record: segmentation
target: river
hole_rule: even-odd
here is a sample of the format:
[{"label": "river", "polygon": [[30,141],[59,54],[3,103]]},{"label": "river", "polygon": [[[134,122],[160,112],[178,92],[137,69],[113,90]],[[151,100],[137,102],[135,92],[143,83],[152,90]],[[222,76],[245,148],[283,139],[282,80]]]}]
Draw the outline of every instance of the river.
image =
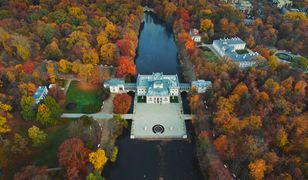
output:
[{"label": "river", "polygon": [[[196,155],[195,142],[191,123],[187,121],[186,126],[188,131],[189,139],[187,140],[159,141],[131,140],[129,137],[130,135],[130,126],[117,141],[117,145],[119,149],[119,153],[115,164],[109,163],[104,169],[103,176],[110,180],[195,180],[202,180],[203,178],[200,171]],[[172,31],[168,30],[163,22],[158,19],[153,13],[145,13],[145,20],[141,27],[139,39],[139,46],[137,52],[136,64],[138,73],[143,74],[152,74],[152,72],[162,72],[165,74],[180,74],[180,72],[177,57],[177,50]]]}]

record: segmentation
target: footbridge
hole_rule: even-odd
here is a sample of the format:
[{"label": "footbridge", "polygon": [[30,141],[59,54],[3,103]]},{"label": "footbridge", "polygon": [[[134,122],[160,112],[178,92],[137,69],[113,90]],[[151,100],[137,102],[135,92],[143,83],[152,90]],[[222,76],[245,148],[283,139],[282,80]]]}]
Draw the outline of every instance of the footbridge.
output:
[{"label": "footbridge", "polygon": [[179,85],[180,88],[180,92],[189,92],[191,88],[191,84],[189,83],[180,83],[180,87]]},{"label": "footbridge", "polygon": [[154,12],[154,9],[152,8],[147,7],[149,6],[144,6],[143,8],[145,12]]},{"label": "footbridge", "polygon": [[136,92],[137,88],[137,87],[136,83],[125,83],[124,86],[125,91],[128,92],[133,91],[131,92]]}]

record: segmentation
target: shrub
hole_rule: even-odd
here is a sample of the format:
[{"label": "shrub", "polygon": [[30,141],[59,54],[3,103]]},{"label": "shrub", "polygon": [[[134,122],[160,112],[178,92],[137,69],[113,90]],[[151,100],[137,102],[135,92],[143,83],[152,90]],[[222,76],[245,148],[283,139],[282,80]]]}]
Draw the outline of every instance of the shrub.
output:
[{"label": "shrub", "polygon": [[112,151],[110,158],[111,163],[112,162],[115,162],[117,158],[118,152],[118,148],[119,147],[115,146]]}]

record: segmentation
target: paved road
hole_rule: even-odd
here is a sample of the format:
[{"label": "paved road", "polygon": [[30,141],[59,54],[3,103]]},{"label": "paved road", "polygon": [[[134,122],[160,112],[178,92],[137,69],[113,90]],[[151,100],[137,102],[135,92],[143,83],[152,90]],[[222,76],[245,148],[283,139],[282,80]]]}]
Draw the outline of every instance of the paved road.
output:
[{"label": "paved road", "polygon": [[74,113],[65,113],[61,115],[61,118],[79,118],[84,115],[91,117],[93,117],[95,119],[108,119],[113,118],[113,114],[109,114],[99,113],[90,114]]}]

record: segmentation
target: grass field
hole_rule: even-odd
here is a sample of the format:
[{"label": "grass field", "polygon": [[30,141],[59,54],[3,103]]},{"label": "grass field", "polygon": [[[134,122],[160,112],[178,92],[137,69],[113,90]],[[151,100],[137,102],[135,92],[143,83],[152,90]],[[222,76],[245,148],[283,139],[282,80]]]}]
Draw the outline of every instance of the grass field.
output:
[{"label": "grass field", "polygon": [[76,103],[77,107],[71,110],[65,110],[66,112],[73,113],[84,113],[84,107],[91,104],[93,105],[102,106],[102,98],[98,89],[85,91],[78,88],[78,81],[72,81],[68,89],[66,96],[66,103],[64,104],[72,103]]},{"label": "grass field", "polygon": [[217,61],[218,59],[218,57],[210,50],[204,50],[202,51],[203,57],[204,57],[209,61]]},{"label": "grass field", "polygon": [[245,49],[241,49],[243,50],[236,50],[236,53],[242,55],[240,54],[245,54],[250,53]]}]

